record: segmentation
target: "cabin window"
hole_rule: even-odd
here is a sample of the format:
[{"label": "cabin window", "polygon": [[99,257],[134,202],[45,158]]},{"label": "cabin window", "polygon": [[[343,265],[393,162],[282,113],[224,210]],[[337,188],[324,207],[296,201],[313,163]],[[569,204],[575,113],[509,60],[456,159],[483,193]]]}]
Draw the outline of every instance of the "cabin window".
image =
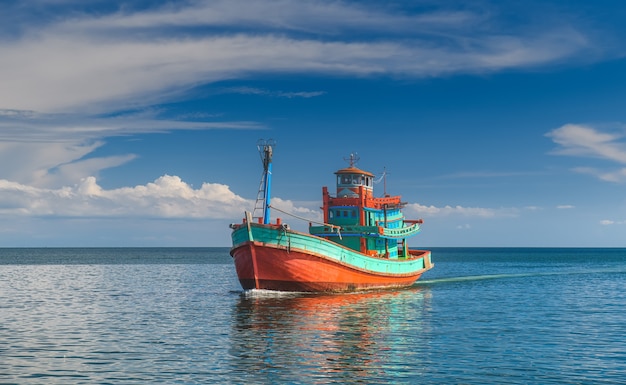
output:
[{"label": "cabin window", "polygon": [[351,211],[351,216],[354,218],[356,218],[356,211],[354,210]]},{"label": "cabin window", "polygon": [[363,176],[350,174],[346,174],[348,175],[344,175],[338,176],[338,178],[337,183],[343,185],[359,185],[364,183]]},{"label": "cabin window", "polygon": [[334,216],[334,212],[331,210],[329,210],[329,217],[331,220]]},{"label": "cabin window", "polygon": [[343,211],[343,213],[344,217],[348,217],[348,211]]},{"label": "cabin window", "polygon": [[373,186],[373,178],[369,176],[364,175],[350,174],[343,174],[337,176],[337,185],[352,185],[356,186],[361,185],[370,187]]}]

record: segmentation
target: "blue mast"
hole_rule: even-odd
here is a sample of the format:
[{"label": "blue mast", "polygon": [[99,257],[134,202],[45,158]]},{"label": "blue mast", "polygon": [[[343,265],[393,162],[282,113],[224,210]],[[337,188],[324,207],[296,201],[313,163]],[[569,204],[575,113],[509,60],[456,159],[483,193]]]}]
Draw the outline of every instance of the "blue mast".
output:
[{"label": "blue mast", "polygon": [[265,200],[264,205],[264,209],[263,224],[270,224],[270,212],[271,190],[272,161],[273,148],[274,142],[271,140],[260,142],[258,146],[260,154],[262,159],[264,170],[264,196]]}]

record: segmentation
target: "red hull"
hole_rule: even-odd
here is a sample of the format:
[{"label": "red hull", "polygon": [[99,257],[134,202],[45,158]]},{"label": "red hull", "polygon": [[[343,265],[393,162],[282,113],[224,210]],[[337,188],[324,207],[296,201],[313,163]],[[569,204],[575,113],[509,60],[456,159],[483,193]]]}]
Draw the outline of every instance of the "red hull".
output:
[{"label": "red hull", "polygon": [[377,274],[362,270],[316,255],[299,251],[281,249],[267,246],[261,243],[247,242],[231,251],[239,280],[244,290],[257,289],[288,291],[322,292],[327,291],[348,291],[377,288],[404,287],[412,285],[422,275],[423,270],[415,273],[403,275],[393,275]]}]

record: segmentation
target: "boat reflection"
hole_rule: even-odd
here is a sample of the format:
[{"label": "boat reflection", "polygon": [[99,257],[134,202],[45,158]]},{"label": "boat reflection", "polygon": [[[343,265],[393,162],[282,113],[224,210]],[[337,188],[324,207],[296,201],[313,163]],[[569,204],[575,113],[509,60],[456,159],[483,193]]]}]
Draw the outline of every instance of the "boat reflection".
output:
[{"label": "boat reflection", "polygon": [[429,307],[430,289],[422,287],[413,287],[408,289],[389,291],[377,291],[339,295],[283,293],[267,291],[252,291],[243,293],[234,309],[230,356],[233,370],[243,376],[268,383],[293,382],[305,376],[314,382],[350,378],[372,379],[397,368],[393,367],[407,361],[397,358],[397,354],[414,355],[420,344],[426,343],[421,336],[430,329],[428,319],[424,319],[424,310]]}]

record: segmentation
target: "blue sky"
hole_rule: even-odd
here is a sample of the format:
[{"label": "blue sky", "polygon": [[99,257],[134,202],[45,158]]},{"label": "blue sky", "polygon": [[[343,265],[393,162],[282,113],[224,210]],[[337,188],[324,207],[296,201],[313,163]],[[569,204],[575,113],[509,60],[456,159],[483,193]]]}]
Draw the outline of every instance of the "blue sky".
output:
[{"label": "blue sky", "polygon": [[[334,186],[333,172],[347,165],[343,159],[353,152],[360,157],[358,166],[380,176],[387,169],[387,193],[403,195],[406,217],[424,219],[423,233],[411,242],[414,247],[461,246],[515,246],[626,247],[626,23],[626,7],[619,1],[269,1],[152,1],[4,0],[0,13],[0,247],[25,246],[230,246],[229,222],[238,222],[254,204],[262,171],[255,143],[262,137],[276,140],[273,193],[275,206],[307,218],[320,219],[321,186]],[[296,229],[306,230],[306,223],[280,215]],[[380,183],[374,194],[384,193]]]}]

